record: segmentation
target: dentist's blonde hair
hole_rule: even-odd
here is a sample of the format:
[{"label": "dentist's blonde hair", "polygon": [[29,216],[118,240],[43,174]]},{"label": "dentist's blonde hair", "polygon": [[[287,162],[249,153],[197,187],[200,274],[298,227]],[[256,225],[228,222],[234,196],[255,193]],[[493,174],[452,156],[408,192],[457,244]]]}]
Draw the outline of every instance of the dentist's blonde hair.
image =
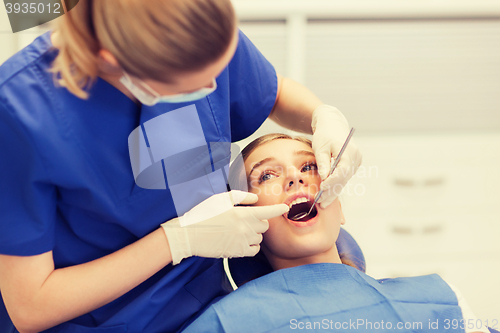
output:
[{"label": "dentist's blonde hair", "polygon": [[236,28],[236,17],[230,0],[79,0],[75,7],[61,17],[55,28],[58,35],[57,41],[58,55],[52,65],[52,69],[58,83],[80,98],[88,98],[87,90],[99,74],[98,61],[98,53],[100,49],[106,49],[116,58],[119,64],[127,73],[142,79],[146,78],[173,84],[173,77],[180,74],[200,70],[219,59],[225,52],[229,46]]}]

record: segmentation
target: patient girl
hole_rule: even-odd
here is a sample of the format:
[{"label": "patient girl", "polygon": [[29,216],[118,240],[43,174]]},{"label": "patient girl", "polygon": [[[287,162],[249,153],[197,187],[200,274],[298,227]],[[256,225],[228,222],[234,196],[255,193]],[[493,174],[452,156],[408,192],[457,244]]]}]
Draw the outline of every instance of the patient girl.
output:
[{"label": "patient girl", "polygon": [[259,198],[256,205],[269,205],[277,203],[284,203],[290,206],[288,214],[270,220],[270,228],[265,234],[261,248],[274,270],[316,263],[342,263],[335,243],[340,229],[340,225],[345,223],[338,198],[324,210],[318,204],[312,213],[299,221],[294,221],[288,218],[302,211],[308,211],[316,194],[320,189],[321,180],[317,171],[317,167],[310,143],[307,139],[299,138],[293,140],[286,136],[279,134],[274,134],[261,137],[250,144],[243,150],[242,154],[245,166],[249,192],[257,194]]},{"label": "patient girl", "polygon": [[336,242],[341,226],[345,221],[338,199],[324,209],[317,205],[310,216],[296,222],[289,218],[301,211],[308,211],[321,182],[309,140],[280,134],[270,134],[257,139],[247,146],[242,153],[249,192],[257,194],[258,198],[256,205],[267,205],[285,203],[290,206],[290,212],[269,220],[269,228],[260,247],[275,272],[249,282],[213,305],[188,327],[186,332],[285,332],[304,329],[310,331],[372,332],[376,331],[413,332],[489,332],[476,319],[459,293],[435,274],[417,277],[376,280],[357,269],[342,263],[336,246]]}]

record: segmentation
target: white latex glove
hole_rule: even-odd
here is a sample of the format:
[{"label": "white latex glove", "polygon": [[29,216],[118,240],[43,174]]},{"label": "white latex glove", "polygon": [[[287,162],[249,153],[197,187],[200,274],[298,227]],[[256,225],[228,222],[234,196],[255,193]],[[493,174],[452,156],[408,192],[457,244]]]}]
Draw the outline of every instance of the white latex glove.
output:
[{"label": "white latex glove", "polygon": [[328,177],[333,157],[334,159],[340,151],[349,134],[350,128],[346,119],[340,111],[334,107],[327,105],[322,105],[314,110],[311,124],[313,132],[312,147],[315,155],[319,173],[322,180],[321,187],[324,191],[319,201],[321,207],[325,208],[335,200],[349,180],[354,175],[361,164],[362,160],[361,154],[352,140],[348,144],[340,161],[332,175]]},{"label": "white latex glove", "polygon": [[[235,207],[234,204],[248,205],[257,202],[258,198],[255,194],[235,190],[212,196],[196,206],[182,217],[170,220],[162,225],[168,240],[174,265],[179,263],[182,259],[192,256],[219,258],[254,256],[259,252],[262,239],[262,233],[266,232],[269,226],[267,219],[279,216],[288,211],[289,207],[285,204],[280,204],[268,206],[248,207],[239,206]],[[215,206],[224,205],[228,200],[232,203],[230,207],[224,207],[217,216],[213,214]],[[205,210],[208,218],[200,221],[200,216]],[[193,215],[197,215],[195,224],[184,220],[188,219],[192,221]]]}]

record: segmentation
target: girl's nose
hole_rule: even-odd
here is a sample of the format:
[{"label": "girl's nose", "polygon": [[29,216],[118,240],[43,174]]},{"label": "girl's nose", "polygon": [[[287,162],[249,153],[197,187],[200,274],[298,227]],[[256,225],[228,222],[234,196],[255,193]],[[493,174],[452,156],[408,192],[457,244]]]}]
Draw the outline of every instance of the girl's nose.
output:
[{"label": "girl's nose", "polygon": [[289,188],[293,186],[293,185],[298,183],[303,185],[304,183],[305,182],[301,179],[298,179],[300,180],[294,182],[293,180],[289,181],[288,186]]},{"label": "girl's nose", "polygon": [[303,177],[303,174],[298,170],[290,170],[288,174],[287,187],[287,189],[289,189],[295,186],[301,186],[305,184]]}]

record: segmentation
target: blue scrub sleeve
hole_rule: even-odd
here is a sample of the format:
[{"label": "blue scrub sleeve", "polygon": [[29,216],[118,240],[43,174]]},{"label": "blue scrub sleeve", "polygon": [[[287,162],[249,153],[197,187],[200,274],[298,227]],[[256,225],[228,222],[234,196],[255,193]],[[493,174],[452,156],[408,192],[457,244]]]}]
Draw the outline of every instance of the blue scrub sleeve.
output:
[{"label": "blue scrub sleeve", "polygon": [[240,30],[239,35],[239,44],[234,56],[229,65],[230,89],[231,129],[232,141],[239,141],[253,134],[267,118],[274,106],[277,94],[277,77],[275,69],[272,65],[261,53],[245,35]]},{"label": "blue scrub sleeve", "polygon": [[[56,209],[56,189],[49,181],[41,158],[38,153],[36,146],[25,127],[9,108],[5,101],[0,100],[0,182],[1,186],[0,195],[0,254],[25,256],[41,254],[52,250],[54,243],[54,225]],[[25,119],[29,124],[36,126],[36,119]],[[19,113],[21,118],[24,113]]]}]

